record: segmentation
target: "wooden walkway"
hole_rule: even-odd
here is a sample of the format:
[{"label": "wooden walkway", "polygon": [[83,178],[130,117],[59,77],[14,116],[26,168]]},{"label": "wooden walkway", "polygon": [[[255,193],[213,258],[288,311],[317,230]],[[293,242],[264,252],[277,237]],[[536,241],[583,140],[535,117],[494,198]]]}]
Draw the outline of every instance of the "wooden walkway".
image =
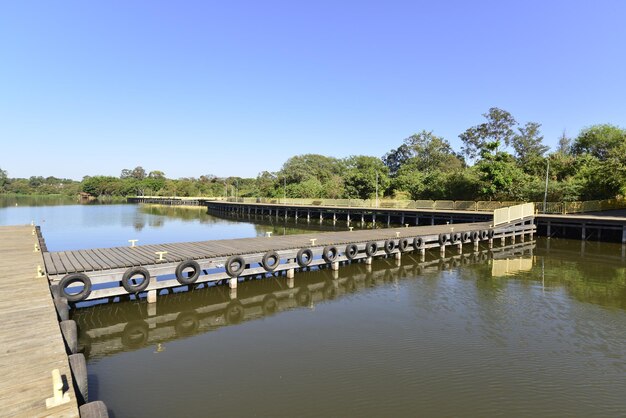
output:
[{"label": "wooden walkway", "polygon": [[285,272],[289,278],[299,269],[327,265],[336,270],[342,263],[362,260],[370,264],[373,257],[384,256],[401,257],[401,253],[412,251],[422,252],[437,248],[444,254],[447,247],[455,248],[461,253],[463,244],[473,244],[476,250],[481,242],[491,246],[494,240],[524,240],[525,235],[532,236],[535,230],[531,216],[492,228],[490,222],[391,228],[291,235],[151,245],[146,245],[53,252],[43,252],[49,283],[59,286],[62,295],[72,303],[145,293],[150,301],[154,301],[161,290],[177,287],[229,280],[229,287],[235,288],[239,278]]},{"label": "wooden walkway", "polygon": [[52,397],[52,369],[58,369],[67,380],[69,389],[73,386],[68,360],[55,309],[46,278],[37,277],[37,266],[44,266],[41,252],[33,251],[39,238],[32,234],[33,226],[0,227],[0,324],[0,417],[79,417],[78,409],[73,389],[70,389],[70,401],[62,405],[46,410],[46,399]]}]

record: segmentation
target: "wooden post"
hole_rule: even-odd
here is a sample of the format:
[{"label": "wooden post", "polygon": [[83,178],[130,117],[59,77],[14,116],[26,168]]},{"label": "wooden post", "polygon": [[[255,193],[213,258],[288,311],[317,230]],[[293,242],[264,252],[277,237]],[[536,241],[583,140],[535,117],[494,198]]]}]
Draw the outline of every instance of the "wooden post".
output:
[{"label": "wooden post", "polygon": [[339,269],[339,262],[334,262],[332,263],[331,264],[331,269],[334,271],[338,271]]},{"label": "wooden post", "polygon": [[584,242],[586,239],[586,225],[584,222],[582,225],[581,236],[581,238]]},{"label": "wooden post", "polygon": [[152,289],[147,292],[147,301],[149,304],[156,303],[157,299],[157,291],[156,289]]},{"label": "wooden post", "polygon": [[551,237],[551,223],[549,220],[547,223],[547,238],[550,239]]},{"label": "wooden post", "polygon": [[369,257],[365,258],[365,264],[367,265],[371,265],[372,263],[372,258],[371,256],[367,256]]}]

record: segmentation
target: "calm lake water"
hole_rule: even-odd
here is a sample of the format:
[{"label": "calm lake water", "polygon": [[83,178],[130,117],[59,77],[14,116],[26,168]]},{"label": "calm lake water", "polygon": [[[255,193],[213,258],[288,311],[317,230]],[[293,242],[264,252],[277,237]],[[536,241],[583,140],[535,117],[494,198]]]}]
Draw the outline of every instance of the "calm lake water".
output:
[{"label": "calm lake water", "polygon": [[[324,269],[296,274],[292,289],[284,276],[240,283],[234,300],[226,286],[216,286],[159,297],[156,306],[134,301],[82,308],[72,313],[80,328],[80,344],[88,360],[90,398],[104,400],[115,417],[298,416],[388,417],[393,416],[543,416],[626,417],[626,264],[620,245],[539,239],[521,246],[497,249],[493,254],[440,260],[437,254],[405,254],[399,264],[393,259],[376,259],[370,269],[358,262],[335,273]],[[301,232],[301,226],[239,222],[211,217],[201,210],[127,205],[11,207],[0,208],[0,224],[39,223],[50,250],[126,245],[127,239],[138,238],[141,244],[257,236],[271,229],[275,234]]]}]

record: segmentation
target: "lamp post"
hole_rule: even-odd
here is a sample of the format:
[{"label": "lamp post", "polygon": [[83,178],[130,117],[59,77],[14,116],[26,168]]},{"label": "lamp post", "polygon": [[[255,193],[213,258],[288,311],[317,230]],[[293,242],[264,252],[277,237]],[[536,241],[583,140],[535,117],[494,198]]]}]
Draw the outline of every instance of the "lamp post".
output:
[{"label": "lamp post", "polygon": [[375,207],[378,208],[378,184],[379,176],[377,171],[376,174],[376,196]]},{"label": "lamp post", "polygon": [[548,173],[550,173],[550,157],[548,157],[547,162],[548,162],[546,166],[546,188],[543,194],[543,213],[546,213],[546,206],[548,203]]}]

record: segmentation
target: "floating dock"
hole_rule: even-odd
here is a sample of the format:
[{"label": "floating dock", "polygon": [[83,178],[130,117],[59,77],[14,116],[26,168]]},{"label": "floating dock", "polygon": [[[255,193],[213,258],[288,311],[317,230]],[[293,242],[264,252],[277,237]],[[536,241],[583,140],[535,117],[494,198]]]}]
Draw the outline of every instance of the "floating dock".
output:
[{"label": "floating dock", "polygon": [[182,286],[195,286],[203,283],[227,280],[231,288],[236,289],[239,278],[284,273],[292,279],[296,270],[325,265],[336,271],[342,263],[361,261],[370,264],[373,257],[400,257],[403,253],[411,251],[423,252],[435,249],[444,255],[447,250],[462,252],[464,245],[472,245],[476,251],[481,243],[492,247],[494,241],[523,240],[535,233],[533,208],[531,204],[496,210],[488,222],[376,229],[308,234],[154,245],[132,245],[120,247],[44,253],[46,271],[52,284],[58,286],[61,296],[72,302],[79,302],[147,292],[148,301],[154,301],[160,290]]}]

